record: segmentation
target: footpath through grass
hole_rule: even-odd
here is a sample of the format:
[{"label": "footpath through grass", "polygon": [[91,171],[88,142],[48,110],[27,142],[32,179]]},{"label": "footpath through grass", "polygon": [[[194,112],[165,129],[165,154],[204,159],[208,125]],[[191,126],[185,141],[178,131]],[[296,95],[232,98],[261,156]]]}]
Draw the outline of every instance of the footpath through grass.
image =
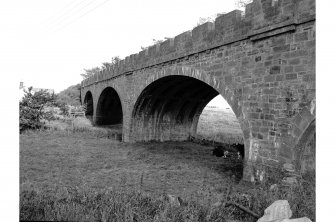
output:
[{"label": "footpath through grass", "polygon": [[[226,161],[211,155],[212,148],[188,142],[144,143],[128,144],[109,139],[107,134],[95,133],[84,128],[80,130],[59,130],[29,131],[20,135],[20,220],[99,221],[223,221],[227,219],[237,219],[241,221],[255,221],[255,218],[232,206],[226,207],[214,205],[219,201],[234,201],[262,215],[264,209],[277,199],[285,199],[289,200],[294,217],[307,216],[314,221],[315,215],[315,191],[313,182],[301,182],[299,186],[289,187],[279,185],[275,190],[269,191],[270,184],[256,185],[243,182],[237,183],[241,175],[241,163]],[[180,204],[170,204],[167,200],[167,193],[181,198]],[[230,187],[230,195],[225,197]]]}]

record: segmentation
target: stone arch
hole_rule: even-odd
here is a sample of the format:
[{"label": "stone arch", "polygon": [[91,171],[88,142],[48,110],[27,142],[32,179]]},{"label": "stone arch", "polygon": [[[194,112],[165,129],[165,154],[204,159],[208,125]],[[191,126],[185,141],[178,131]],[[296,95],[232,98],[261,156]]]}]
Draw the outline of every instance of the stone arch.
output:
[{"label": "stone arch", "polygon": [[299,172],[303,174],[311,171],[315,171],[315,162],[316,146],[315,141],[316,143],[316,132],[315,121],[316,120],[312,121],[308,127],[302,135],[296,147],[297,152],[297,156],[296,167]]},{"label": "stone arch", "polygon": [[94,108],[93,97],[91,91],[87,91],[84,98],[85,112],[86,119],[87,118],[91,120],[93,119],[94,112]]},{"label": "stone arch", "polygon": [[296,170],[302,174],[304,174],[308,172],[314,172],[315,170],[315,165],[316,143],[316,120],[314,119],[309,122],[309,123],[305,128],[305,129],[301,135],[297,140],[297,143],[295,147],[295,164]]},{"label": "stone arch", "polygon": [[242,113],[242,108],[239,102],[240,94],[242,90],[233,89],[227,86],[222,80],[199,69],[183,66],[171,66],[159,70],[151,74],[138,89],[135,93],[136,102],[134,103],[131,115],[130,136],[130,141],[143,141],[156,140],[160,141],[173,140],[185,140],[195,133],[200,114],[210,100],[219,94],[226,100],[239,120],[244,136],[249,134],[249,128],[243,129],[241,122],[245,122]]},{"label": "stone arch", "polygon": [[305,107],[292,119],[292,123],[290,133],[291,139],[287,142],[286,146],[291,147],[292,159],[294,163],[296,170],[302,173],[305,173],[305,166],[307,158],[310,165],[315,168],[315,137],[316,133],[315,126],[315,99],[311,101],[310,105]]},{"label": "stone arch", "polygon": [[118,125],[122,126],[123,120],[123,112],[121,100],[119,95],[116,90],[112,87],[108,86],[103,89],[100,94],[98,98],[98,101],[96,107],[95,124],[100,125]]}]

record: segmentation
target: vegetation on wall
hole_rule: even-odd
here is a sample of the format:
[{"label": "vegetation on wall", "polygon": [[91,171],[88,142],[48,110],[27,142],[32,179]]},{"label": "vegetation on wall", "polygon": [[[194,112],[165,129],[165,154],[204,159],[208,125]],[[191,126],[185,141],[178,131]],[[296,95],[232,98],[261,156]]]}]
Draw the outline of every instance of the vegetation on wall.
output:
[{"label": "vegetation on wall", "polygon": [[85,79],[89,78],[103,70],[114,66],[118,64],[121,60],[118,56],[116,56],[111,58],[111,62],[106,62],[102,63],[102,67],[95,67],[88,69],[84,69],[85,72],[81,74],[80,75]]}]

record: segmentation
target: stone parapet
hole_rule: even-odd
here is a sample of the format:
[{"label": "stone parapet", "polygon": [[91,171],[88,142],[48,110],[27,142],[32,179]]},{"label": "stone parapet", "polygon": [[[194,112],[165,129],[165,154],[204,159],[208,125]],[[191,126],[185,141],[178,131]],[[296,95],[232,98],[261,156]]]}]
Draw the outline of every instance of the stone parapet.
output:
[{"label": "stone parapet", "polygon": [[275,35],[279,32],[285,32],[294,29],[294,25],[303,23],[315,19],[315,0],[255,0],[247,5],[244,12],[239,10],[235,10],[217,17],[214,22],[207,22],[194,28],[193,30],[185,32],[163,42],[149,47],[139,53],[128,56],[117,64],[101,71],[97,74],[87,79],[83,80],[81,85],[83,87],[108,79],[116,77],[120,75],[129,74],[137,70],[167,62],[224,45],[247,39],[254,41],[258,39],[267,37],[266,32],[273,32],[269,35]]}]

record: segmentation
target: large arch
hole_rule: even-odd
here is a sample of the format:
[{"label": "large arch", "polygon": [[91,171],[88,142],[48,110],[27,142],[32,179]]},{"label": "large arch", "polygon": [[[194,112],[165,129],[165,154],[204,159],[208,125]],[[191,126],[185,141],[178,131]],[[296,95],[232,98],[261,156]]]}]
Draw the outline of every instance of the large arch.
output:
[{"label": "large arch", "polygon": [[121,101],[119,96],[115,89],[111,87],[106,87],[101,93],[99,97],[96,109],[95,124],[98,125],[118,125],[122,126],[123,120],[123,114]]},{"label": "large arch", "polygon": [[85,112],[85,114],[86,118],[90,119],[92,122],[93,118],[94,112],[93,97],[91,92],[89,91],[87,91],[84,98]]},{"label": "large arch", "polygon": [[194,135],[196,128],[198,119],[201,112],[206,104],[219,93],[210,86],[192,77],[180,76],[167,76],[152,83],[143,90],[136,103],[132,115],[132,132],[135,140],[158,140],[162,141],[169,140],[184,140],[188,139],[190,135]]},{"label": "large arch", "polygon": [[210,100],[219,94],[228,102],[239,121],[243,131],[244,137],[249,138],[249,127],[242,128],[246,124],[242,114],[242,108],[239,99],[241,98],[242,90],[235,86],[230,88],[224,83],[223,79],[217,79],[214,75],[209,75],[203,70],[191,67],[183,66],[171,66],[159,70],[151,74],[138,89],[138,95],[135,95],[136,101],[132,110],[130,126],[130,141],[143,141],[156,140],[160,141],[175,140],[186,140],[190,136],[195,134],[199,117],[203,109]]}]

